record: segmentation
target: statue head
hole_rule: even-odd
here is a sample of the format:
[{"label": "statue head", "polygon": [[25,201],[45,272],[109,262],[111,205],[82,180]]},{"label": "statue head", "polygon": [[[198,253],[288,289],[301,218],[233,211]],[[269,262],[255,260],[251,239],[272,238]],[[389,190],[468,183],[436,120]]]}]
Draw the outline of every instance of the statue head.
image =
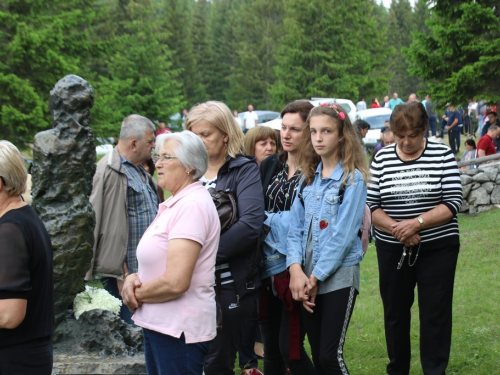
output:
[{"label": "statue head", "polygon": [[88,126],[91,120],[90,111],[93,105],[94,99],[94,91],[92,86],[84,79],[76,75],[67,75],[56,83],[54,87],[50,92],[49,108],[53,117],[53,122],[55,126],[61,123],[64,123],[71,118],[78,122],[82,126]]}]

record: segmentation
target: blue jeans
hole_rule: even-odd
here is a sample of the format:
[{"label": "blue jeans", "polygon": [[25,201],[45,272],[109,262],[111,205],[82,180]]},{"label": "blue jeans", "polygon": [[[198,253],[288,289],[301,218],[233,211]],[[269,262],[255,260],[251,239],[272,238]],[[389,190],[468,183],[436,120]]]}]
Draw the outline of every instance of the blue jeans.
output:
[{"label": "blue jeans", "polygon": [[186,344],[184,334],[177,338],[144,328],[143,330],[146,366],[148,375],[203,375],[204,357],[208,354],[212,341],[203,342],[190,344]]},{"label": "blue jeans", "polygon": [[437,117],[438,116],[429,116],[429,127],[427,131],[427,137],[430,129],[432,136],[436,136]]}]

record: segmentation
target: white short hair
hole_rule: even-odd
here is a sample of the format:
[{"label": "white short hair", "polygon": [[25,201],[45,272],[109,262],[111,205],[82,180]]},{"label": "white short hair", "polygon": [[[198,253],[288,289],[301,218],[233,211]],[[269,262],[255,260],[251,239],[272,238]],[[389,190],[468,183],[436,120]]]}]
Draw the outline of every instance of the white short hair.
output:
[{"label": "white short hair", "polygon": [[190,175],[193,180],[199,180],[206,172],[208,165],[208,154],[205,146],[200,138],[193,132],[186,130],[179,133],[168,133],[159,135],[156,139],[156,152],[159,156],[164,147],[165,142],[172,139],[176,144],[174,151],[178,160],[186,169],[195,171]]}]

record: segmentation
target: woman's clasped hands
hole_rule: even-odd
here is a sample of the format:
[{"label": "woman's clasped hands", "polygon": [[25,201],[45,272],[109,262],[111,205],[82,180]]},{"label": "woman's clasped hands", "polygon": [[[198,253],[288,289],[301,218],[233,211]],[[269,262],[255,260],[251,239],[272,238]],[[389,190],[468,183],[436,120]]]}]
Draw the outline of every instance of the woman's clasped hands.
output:
[{"label": "woman's clasped hands", "polygon": [[290,267],[290,290],[291,290],[293,299],[297,301],[302,301],[304,307],[308,312],[313,313],[313,308],[315,305],[315,300],[317,295],[318,285],[318,279],[312,274],[308,278],[299,264],[292,264]]},{"label": "woman's clasped hands", "polygon": [[417,220],[413,219],[409,219],[407,220],[403,220],[391,225],[392,229],[392,234],[395,238],[406,246],[412,247],[420,243],[421,239],[420,235],[418,233],[419,228],[420,230],[420,225]]},{"label": "woman's clasped hands", "polygon": [[131,312],[135,312],[138,308],[142,306],[142,302],[137,301],[135,294],[136,289],[141,287],[142,284],[137,273],[135,273],[127,276],[124,281],[123,287],[121,291],[121,294],[124,304],[128,307]]}]

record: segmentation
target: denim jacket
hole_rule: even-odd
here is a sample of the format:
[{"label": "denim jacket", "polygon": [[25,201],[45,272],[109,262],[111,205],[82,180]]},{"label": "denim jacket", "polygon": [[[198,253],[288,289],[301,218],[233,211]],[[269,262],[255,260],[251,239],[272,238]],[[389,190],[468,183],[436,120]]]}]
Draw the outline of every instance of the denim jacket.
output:
[{"label": "denim jacket", "polygon": [[277,274],[286,270],[286,252],[287,236],[288,232],[290,211],[281,211],[283,212],[271,213],[266,212],[267,219],[264,222],[270,229],[262,245],[262,252],[259,270],[261,280]]},{"label": "denim jacket", "polygon": [[337,271],[338,267],[358,264],[363,258],[361,241],[358,235],[358,231],[361,226],[367,194],[367,189],[360,171],[355,171],[354,178],[348,177],[342,203],[338,204],[338,195],[344,173],[342,166],[341,160],[328,178],[321,178],[322,162],[318,165],[315,178],[312,184],[304,188],[302,195],[304,202],[304,207],[297,196],[290,211],[290,226],[287,243],[287,267],[295,263],[304,264],[305,252],[309,231],[312,230],[313,261],[313,273],[319,280],[323,281]]}]

